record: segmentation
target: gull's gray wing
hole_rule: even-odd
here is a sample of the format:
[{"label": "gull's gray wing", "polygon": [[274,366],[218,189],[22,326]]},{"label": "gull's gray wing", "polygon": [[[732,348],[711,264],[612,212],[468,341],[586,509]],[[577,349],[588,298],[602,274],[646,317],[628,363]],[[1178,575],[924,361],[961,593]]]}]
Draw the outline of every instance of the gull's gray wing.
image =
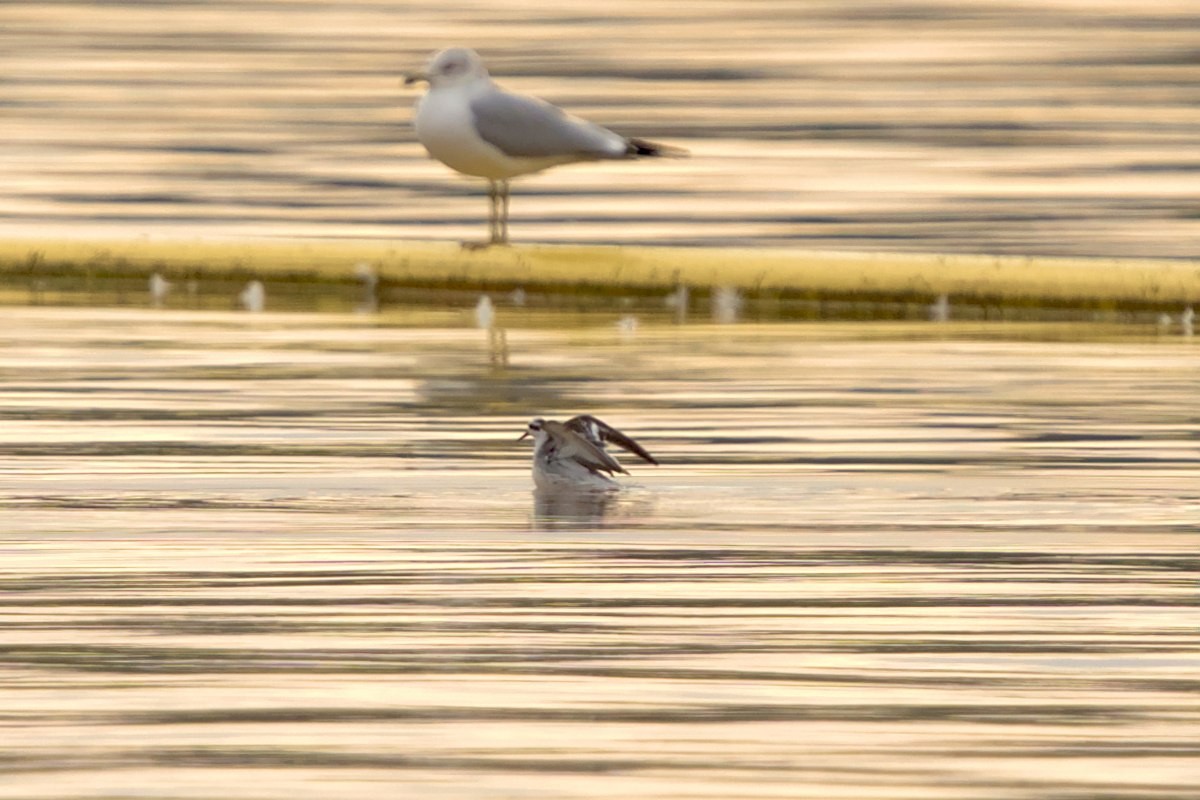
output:
[{"label": "gull's gray wing", "polygon": [[568,420],[565,424],[567,428],[580,434],[591,442],[601,446],[606,442],[613,444],[627,451],[636,455],[645,461],[654,465],[658,465],[658,461],[652,456],[633,439],[595,417],[588,415],[579,415]]},{"label": "gull's gray wing", "polygon": [[490,91],[471,100],[470,105],[477,133],[486,141],[510,156],[536,158],[574,156],[584,159],[623,158],[629,153],[629,145],[623,137],[597,125],[571,117],[557,107],[536,98],[512,94],[493,86]]}]

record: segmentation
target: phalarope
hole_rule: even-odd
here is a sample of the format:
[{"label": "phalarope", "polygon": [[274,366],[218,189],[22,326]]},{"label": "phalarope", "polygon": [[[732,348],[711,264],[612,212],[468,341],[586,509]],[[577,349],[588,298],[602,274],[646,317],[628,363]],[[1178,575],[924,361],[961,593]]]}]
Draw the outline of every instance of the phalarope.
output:
[{"label": "phalarope", "polygon": [[428,82],[429,90],[418,102],[413,122],[418,139],[431,156],[459,173],[486,179],[489,185],[489,239],[483,242],[463,244],[470,249],[508,244],[509,181],[513,178],[572,162],[686,155],[682,149],[622,136],[595,124],[568,115],[560,109],[537,98],[506,92],[492,81],[480,56],[468,48],[450,48],[433,55],[426,69],[406,75],[405,84]]},{"label": "phalarope", "polygon": [[532,436],[535,442],[532,471],[535,484],[540,489],[571,487],[580,488],[611,489],[619,485],[609,477],[616,473],[629,473],[605,448],[606,443],[615,445],[656,466],[659,462],[633,439],[595,417],[588,415],[580,415],[563,422],[533,418],[519,440]]}]

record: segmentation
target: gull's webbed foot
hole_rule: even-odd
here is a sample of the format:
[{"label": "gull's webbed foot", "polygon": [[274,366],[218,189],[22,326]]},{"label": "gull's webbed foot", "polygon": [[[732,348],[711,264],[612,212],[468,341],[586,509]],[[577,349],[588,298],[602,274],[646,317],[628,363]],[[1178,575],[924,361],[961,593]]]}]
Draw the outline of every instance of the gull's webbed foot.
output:
[{"label": "gull's webbed foot", "polygon": [[473,252],[486,249],[490,247],[497,246],[508,247],[510,243],[506,240],[493,239],[495,240],[475,241],[465,241],[460,243],[462,249]]}]

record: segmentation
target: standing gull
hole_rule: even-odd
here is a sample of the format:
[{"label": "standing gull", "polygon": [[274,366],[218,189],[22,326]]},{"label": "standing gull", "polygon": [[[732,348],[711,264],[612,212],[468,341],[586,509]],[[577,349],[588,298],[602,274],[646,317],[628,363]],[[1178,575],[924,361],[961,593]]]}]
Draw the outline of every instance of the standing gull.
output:
[{"label": "standing gull", "polygon": [[417,138],[432,157],[463,174],[484,178],[489,182],[489,238],[484,242],[463,244],[471,249],[508,243],[509,180],[562,164],[586,161],[686,155],[685,150],[620,135],[595,124],[570,116],[555,106],[536,98],[507,92],[492,81],[479,55],[467,48],[450,48],[434,55],[425,70],[407,75],[405,85],[426,81],[430,87],[418,102],[414,120]]}]

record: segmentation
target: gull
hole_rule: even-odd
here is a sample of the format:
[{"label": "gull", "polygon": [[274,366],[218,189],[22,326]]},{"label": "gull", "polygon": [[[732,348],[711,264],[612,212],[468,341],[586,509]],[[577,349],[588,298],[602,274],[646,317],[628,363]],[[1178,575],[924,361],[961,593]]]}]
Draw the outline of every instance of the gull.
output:
[{"label": "gull", "polygon": [[562,164],[589,161],[687,155],[683,149],[623,136],[598,125],[579,119],[540,99],[505,91],[492,81],[480,56],[471,49],[454,47],[435,54],[424,70],[406,75],[405,86],[427,81],[429,89],[416,105],[414,124],[418,140],[433,158],[460,173],[488,180],[489,214],[489,239],[479,243],[463,243],[470,250],[508,243],[509,180]]},{"label": "gull", "polygon": [[658,461],[630,437],[593,416],[580,415],[563,422],[534,418],[518,441],[532,435],[535,443],[532,468],[535,485],[540,489],[567,488],[599,489],[608,490],[620,486],[610,478],[615,473],[628,474],[627,470],[605,449],[605,443],[611,443],[636,455],[648,463],[657,465]]}]

